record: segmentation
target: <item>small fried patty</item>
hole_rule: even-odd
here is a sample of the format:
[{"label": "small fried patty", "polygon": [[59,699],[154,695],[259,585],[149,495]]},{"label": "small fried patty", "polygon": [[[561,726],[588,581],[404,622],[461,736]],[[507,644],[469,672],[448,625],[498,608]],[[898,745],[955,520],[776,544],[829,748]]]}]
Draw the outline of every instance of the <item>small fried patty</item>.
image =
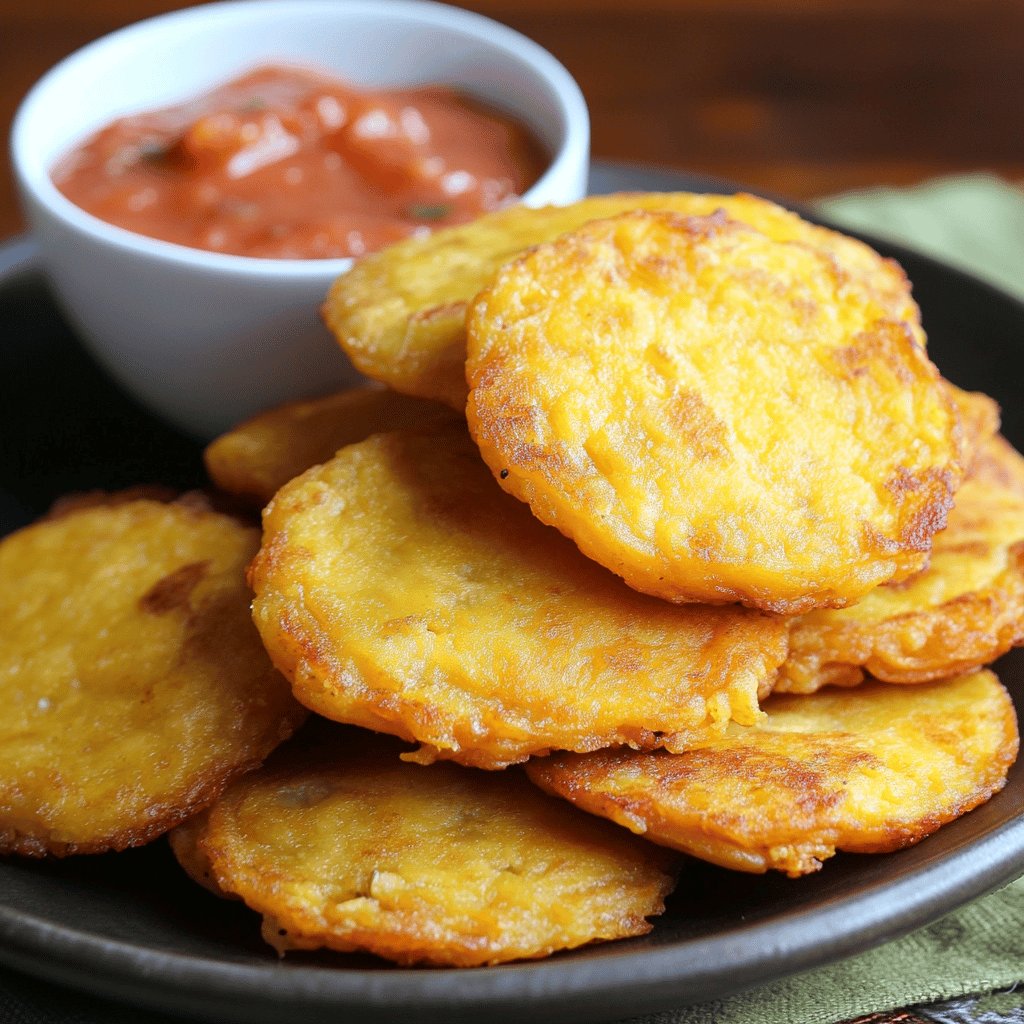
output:
[{"label": "small fried patty", "polygon": [[258,546],[258,532],[233,519],[190,504],[139,500],[116,503],[75,508],[0,540],[0,695],[0,761],[0,851],[34,855],[102,852],[146,843],[212,801],[235,776],[257,765],[306,715],[264,652],[249,615],[245,568]]},{"label": "small fried patty", "polygon": [[448,758],[476,767],[496,768],[551,749],[590,750],[622,742],[640,748],[677,747],[733,719],[750,724],[758,717],[758,693],[765,694],[786,651],[786,622],[740,608],[677,607],[637,593],[581,554],[557,532],[541,524],[495,484],[462,426],[447,425],[376,435],[284,486],[264,512],[264,543],[249,573],[255,596],[253,615],[267,649],[303,703],[326,717],[421,742],[421,759]]},{"label": "small fried patty", "polygon": [[834,852],[885,853],[915,843],[1001,790],[1018,748],[1016,715],[1008,694],[990,671],[982,671],[913,688],[871,682],[853,691],[824,691],[808,696],[774,696],[766,702],[767,721],[752,728],[733,727],[728,736],[677,755],[608,750],[585,755],[562,754],[529,762],[529,778],[546,790],[655,841],[731,869],[756,873],[774,869],[796,876],[817,870]]},{"label": "small fried patty", "polygon": [[675,883],[677,856],[541,794],[516,768],[500,774],[477,772],[446,763],[423,767],[400,761],[400,744],[385,738],[334,726],[311,744],[304,732],[266,767],[236,783],[198,824],[198,845],[217,885],[264,915],[263,936],[276,950],[328,948],[341,951],[367,951],[403,964],[473,966],[541,956],[587,943],[645,934]]},{"label": "small fried patty", "polygon": [[364,439],[372,434],[435,420],[453,418],[452,410],[437,403],[413,398],[375,385],[367,385],[320,398],[284,404],[253,417],[212,441],[203,453],[206,467],[213,481],[225,491],[249,499],[262,508],[282,485],[312,466],[327,460],[341,447]]},{"label": "small fried patty", "polygon": [[945,677],[990,663],[1015,645],[1024,643],[1024,492],[1014,486],[1015,477],[1024,479],[1024,459],[1002,438],[992,438],[980,449],[967,479],[957,492],[947,528],[936,535],[929,567],[901,583],[877,588],[852,608],[814,611],[793,622],[790,653],[775,687],[781,692],[810,693],[825,685],[857,685],[867,672],[879,679],[899,683],[916,683]]},{"label": "small fried patty", "polygon": [[863,243],[807,222],[775,204],[755,196],[678,193],[623,193],[589,198],[565,207],[530,208],[517,206],[485,215],[470,224],[439,230],[425,239],[409,239],[363,258],[333,285],[324,308],[325,319],[354,365],[366,375],[403,392],[441,401],[461,411],[465,408],[467,392],[464,369],[466,357],[465,318],[468,305],[504,265],[530,247],[581,227],[584,223],[638,209],[672,211],[687,215],[707,215],[723,209],[730,218],[749,224],[778,241],[801,240],[841,259],[844,268],[867,281],[893,317],[919,324],[919,314],[902,271],[893,260],[884,260]]},{"label": "small fried patty", "polygon": [[862,278],[849,272],[831,255],[802,243],[780,242],[718,213],[708,218],[637,212],[586,225],[506,266],[475,301],[467,317],[470,430],[500,484],[577,543],[581,550],[641,591],[677,602],[732,602],[785,614],[850,604],[881,583],[904,578],[924,566],[934,533],[943,527],[961,476],[962,432],[954,405],[909,322],[895,320]]}]

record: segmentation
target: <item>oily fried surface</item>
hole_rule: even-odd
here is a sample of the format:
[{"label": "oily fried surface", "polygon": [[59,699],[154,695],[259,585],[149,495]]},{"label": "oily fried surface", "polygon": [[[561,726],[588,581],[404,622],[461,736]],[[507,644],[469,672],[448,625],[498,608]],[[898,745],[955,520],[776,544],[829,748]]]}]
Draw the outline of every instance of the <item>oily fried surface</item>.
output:
[{"label": "oily fried surface", "polygon": [[249,618],[244,569],[258,545],[258,531],[200,507],[140,500],[77,509],[10,535],[0,543],[0,691],[0,742],[5,768],[0,775],[0,851],[33,855],[95,852],[141,844],[157,836],[215,798],[232,777],[258,764],[305,716],[263,650]]},{"label": "oily fried surface", "polygon": [[732,719],[756,721],[758,692],[766,691],[786,651],[786,622],[739,608],[676,607],[631,591],[496,486],[462,426],[447,425],[379,435],[341,450],[334,459],[284,486],[264,512],[264,543],[251,569],[254,620],[273,659],[303,703],[326,717],[419,741],[422,759],[445,758],[491,769],[552,749],[585,750],[623,743],[638,747],[677,746]]},{"label": "oily fried surface", "polygon": [[751,195],[711,195],[684,193],[626,193],[588,198],[569,206],[534,209],[518,206],[489,214],[471,223],[438,231],[425,239],[410,239],[363,258],[334,284],[324,308],[325,319],[355,366],[364,374],[408,394],[437,399],[461,411],[465,406],[465,313],[472,298],[488,284],[501,266],[528,248],[574,230],[591,220],[605,218],[636,209],[665,209],[688,215],[708,215],[719,209],[778,240],[800,240],[819,247],[841,259],[847,272],[862,275],[894,317],[918,323],[919,313],[910,298],[904,274],[894,261],[884,260],[863,243],[807,222],[777,205]]},{"label": "oily fried surface", "polygon": [[808,694],[827,684],[856,685],[867,671],[876,678],[899,683],[915,683],[944,677],[989,663],[1015,645],[1024,643],[1024,493],[1013,481],[1024,480],[1024,459],[1001,438],[991,439],[982,447],[965,482],[957,492],[947,528],[936,535],[929,567],[901,583],[877,588],[851,608],[814,611],[794,621],[790,654],[780,673],[777,690]]},{"label": "oily fried surface", "polygon": [[602,751],[585,755],[558,755],[529,762],[528,775],[546,790],[654,840],[729,868],[752,872],[776,869],[795,876],[817,870],[837,850],[864,853],[888,852],[912,844],[981,803],[1002,787],[1018,746],[1016,716],[1008,695],[991,671],[983,671],[913,688],[871,683],[852,691],[823,691],[809,696],[775,695],[766,702],[767,720],[752,728],[732,727],[728,736],[679,754]]},{"label": "oily fried surface", "polygon": [[643,212],[591,223],[505,266],[467,315],[470,431],[503,487],[530,505],[535,515],[572,538],[584,552],[640,590],[674,601],[727,602],[789,613],[850,603],[882,582],[905,577],[924,565],[934,532],[942,528],[960,475],[961,429],[953,404],[908,322],[892,320],[872,289],[841,268],[834,256],[800,243],[779,242],[721,215],[694,218]]},{"label": "oily fried surface", "polygon": [[212,809],[199,840],[218,884],[264,915],[263,937],[279,950],[322,948],[370,952],[404,964],[471,966],[536,957],[591,942],[643,934],[651,929],[646,917],[660,913],[675,880],[676,857],[538,792],[517,769],[490,774],[441,763],[425,767],[402,762],[396,741],[335,726],[311,747],[302,733],[273,763],[236,783]]},{"label": "oily fried surface", "polygon": [[316,464],[327,460],[341,447],[364,439],[372,434],[452,416],[451,411],[441,404],[412,398],[372,384],[320,398],[285,404],[253,417],[212,441],[203,453],[207,469],[216,484],[226,491],[252,500],[262,508],[284,483]]}]

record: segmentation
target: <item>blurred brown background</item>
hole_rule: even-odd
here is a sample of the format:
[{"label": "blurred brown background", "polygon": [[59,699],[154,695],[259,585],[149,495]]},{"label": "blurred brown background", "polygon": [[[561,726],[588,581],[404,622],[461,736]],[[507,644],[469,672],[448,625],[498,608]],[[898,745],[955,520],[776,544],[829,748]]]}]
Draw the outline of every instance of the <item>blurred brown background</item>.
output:
[{"label": "blurred brown background", "polygon": [[[1024,178],[1024,0],[473,0],[460,4],[512,25],[554,52],[578,80],[591,108],[594,156],[655,163],[714,174],[800,199],[863,185],[912,182],[946,172],[991,169],[1017,181]],[[186,5],[169,0],[0,0],[0,122],[6,136],[17,101],[48,67],[84,43],[135,20]],[[0,180],[0,237],[22,230],[5,153]]]}]

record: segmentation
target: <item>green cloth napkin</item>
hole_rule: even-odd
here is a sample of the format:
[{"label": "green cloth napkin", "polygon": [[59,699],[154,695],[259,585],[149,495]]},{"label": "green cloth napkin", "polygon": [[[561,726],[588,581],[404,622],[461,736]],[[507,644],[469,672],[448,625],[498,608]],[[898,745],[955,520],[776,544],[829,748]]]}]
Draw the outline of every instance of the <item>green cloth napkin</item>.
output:
[{"label": "green cloth napkin", "polygon": [[936,179],[909,189],[880,188],[853,192],[817,201],[813,206],[819,213],[840,224],[898,242],[980,276],[1014,294],[1024,298],[1024,191],[991,174],[977,174]]},{"label": "green cloth napkin", "polygon": [[[670,1012],[637,1018],[630,1024],[835,1024],[872,1013],[885,1012],[923,1003],[933,1004],[970,996],[1007,992],[1024,983],[1024,877],[1006,888],[973,903],[916,932],[865,953],[807,973],[759,987],[739,995]],[[960,1020],[981,1022],[1024,1021],[1024,989],[997,1000],[970,1000],[956,1007]],[[953,1008],[940,1007],[918,1013],[930,1016]]]},{"label": "green cloth napkin", "polygon": [[[834,1024],[872,1013],[958,999],[954,1006],[936,1006],[919,1012],[936,1020],[988,1021],[1024,1021],[1024,878],[914,934],[852,958],[724,1000],[637,1019],[634,1024]],[[1024,297],[1024,192],[992,175],[978,174],[937,179],[909,189],[879,188],[850,193],[817,201],[812,208],[836,223],[895,241],[946,261]]]}]

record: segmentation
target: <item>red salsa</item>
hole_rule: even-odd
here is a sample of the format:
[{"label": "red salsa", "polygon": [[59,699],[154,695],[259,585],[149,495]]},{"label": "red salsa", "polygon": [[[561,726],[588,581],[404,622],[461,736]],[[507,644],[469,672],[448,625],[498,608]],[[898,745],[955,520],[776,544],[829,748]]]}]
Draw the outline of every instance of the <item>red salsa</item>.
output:
[{"label": "red salsa", "polygon": [[547,162],[542,148],[522,125],[442,85],[368,93],[302,68],[263,66],[188,103],[116,120],[66,156],[53,168],[53,182],[69,200],[102,220],[137,233],[199,249],[254,257],[310,259],[356,256],[438,226],[464,222],[517,198],[537,180]]}]

